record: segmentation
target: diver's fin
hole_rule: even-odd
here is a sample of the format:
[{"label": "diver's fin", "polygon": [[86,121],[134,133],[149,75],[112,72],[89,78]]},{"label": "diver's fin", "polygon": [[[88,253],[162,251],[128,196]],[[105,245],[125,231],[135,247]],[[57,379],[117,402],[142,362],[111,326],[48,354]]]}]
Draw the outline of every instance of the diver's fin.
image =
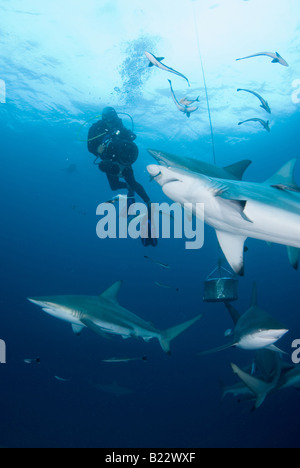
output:
[{"label": "diver's fin", "polygon": [[173,339],[174,339],[194,324],[198,321],[204,316],[200,315],[199,315],[193,319],[181,324],[161,332],[161,336],[159,337],[159,341],[162,348],[166,353],[170,353],[170,344]]},{"label": "diver's fin", "polygon": [[237,366],[235,364],[231,364],[234,373],[238,375],[238,376],[253,393],[255,395],[256,399],[255,409],[258,409],[262,405],[266,398],[268,394],[274,386],[273,383],[267,383],[252,376],[248,374],[243,371]]},{"label": "diver's fin", "polygon": [[216,232],[220,246],[228,262],[235,272],[236,273],[242,276],[244,275],[244,262],[243,258],[244,254],[244,245],[247,238],[242,236],[238,236],[222,231],[216,230]]},{"label": "diver's fin", "polygon": [[293,191],[298,192],[300,191],[300,187],[297,184],[294,176],[297,159],[292,159],[287,163],[274,175],[265,182],[267,184],[271,186],[280,187],[284,187],[288,188]]},{"label": "diver's fin", "polygon": [[155,226],[151,224],[151,219],[148,217],[149,218],[145,218],[144,222],[142,224],[142,233],[141,237],[142,243],[144,247],[152,246],[153,247],[157,247],[158,245],[158,239],[156,235],[155,228]]},{"label": "diver's fin", "polygon": [[294,269],[297,270],[299,265],[300,251],[300,249],[287,246],[289,260]]},{"label": "diver's fin", "polygon": [[117,302],[118,304],[118,295],[120,290],[123,283],[124,282],[120,281],[115,283],[103,293],[100,296],[100,297],[110,301],[113,302]]},{"label": "diver's fin", "polygon": [[238,180],[242,180],[244,174],[247,169],[252,163],[252,161],[248,160],[244,160],[226,167],[224,167],[224,169],[234,175]]},{"label": "diver's fin", "polygon": [[82,325],[72,324],[72,329],[75,335],[79,336],[84,328],[86,328]]},{"label": "diver's fin", "polygon": [[229,349],[229,348],[237,346],[237,343],[233,342],[230,343],[225,345],[212,349],[198,353],[201,357],[202,356],[213,354]]}]

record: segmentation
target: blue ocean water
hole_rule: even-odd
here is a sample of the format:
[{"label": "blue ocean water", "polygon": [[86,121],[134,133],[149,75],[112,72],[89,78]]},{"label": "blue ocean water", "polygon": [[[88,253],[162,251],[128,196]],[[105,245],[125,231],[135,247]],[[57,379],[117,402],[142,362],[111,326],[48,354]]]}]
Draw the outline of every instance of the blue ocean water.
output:
[{"label": "blue ocean water", "polygon": [[[85,143],[89,124],[96,121],[103,108],[111,103],[120,112],[128,112],[134,119],[140,156],[134,167],[136,176],[155,202],[167,201],[157,184],[151,183],[145,166],[154,163],[146,148],[155,148],[212,162],[212,152],[204,90],[197,49],[187,65],[197,69],[197,77],[188,91],[180,81],[176,81],[181,93],[201,94],[201,109],[189,120],[177,110],[170,97],[165,73],[158,87],[151,80],[143,52],[150,46],[160,56],[162,44],[171,51],[171,32],[161,36],[138,30],[136,39],[127,33],[112,44],[105,44],[90,61],[98,65],[84,73],[82,66],[85,47],[80,44],[68,63],[69,28],[58,30],[62,47],[48,47],[40,29],[60,16],[60,7],[39,11],[39,2],[29,1],[26,7],[18,1],[5,1],[2,8],[1,32],[5,51],[2,56],[0,79],[6,82],[6,102],[0,105],[1,156],[0,160],[1,230],[0,336],[7,344],[7,363],[0,366],[0,402],[1,408],[0,447],[103,447],[107,448],[222,447],[299,447],[298,418],[299,395],[295,389],[286,389],[269,396],[260,409],[252,412],[253,402],[221,397],[220,381],[232,386],[236,381],[230,366],[231,361],[242,367],[253,361],[254,353],[234,349],[201,358],[198,352],[224,343],[224,331],[233,326],[224,305],[203,303],[203,281],[216,266],[220,255],[214,231],[206,225],[204,247],[198,251],[186,251],[183,240],[160,240],[158,248],[146,250],[139,240],[100,240],[96,235],[96,206],[112,197],[107,181],[94,165]],[[290,71],[262,59],[238,67],[251,67],[250,83],[240,83],[232,70],[233,81],[220,84],[206,66],[214,127],[217,165],[225,166],[246,158],[254,161],[244,177],[247,181],[264,182],[289,160],[299,156],[299,107],[291,101],[292,81],[299,77],[294,45],[278,44],[292,60]],[[107,340],[87,330],[78,338],[72,332],[70,325],[47,315],[27,301],[27,297],[71,294],[98,295],[119,279],[124,281],[119,300],[122,305],[162,330],[203,313],[204,318],[172,342],[172,356],[165,355],[157,341],[125,340],[115,336]],[[235,306],[242,314],[249,307],[253,282],[257,282],[259,305],[285,324],[290,331],[279,343],[290,359],[292,340],[300,338],[299,300],[298,295],[299,274],[289,265],[285,247],[249,239],[245,256],[246,275],[239,280],[239,299]],[[240,100],[238,109],[228,98],[228,88],[234,94],[238,86],[249,86],[254,84],[266,94],[270,105],[274,104],[271,135],[253,126],[241,128],[231,127],[231,119],[237,124],[242,114],[251,117],[254,111],[265,117],[252,100],[246,109]],[[101,36],[94,23],[88,28],[88,19],[101,19],[106,11],[98,12],[93,1],[87,3],[82,27],[91,37],[91,45]],[[268,79],[264,73],[269,68],[280,75],[280,102],[274,91],[268,93]],[[107,365],[101,361],[112,356],[141,357],[146,355],[148,360]],[[147,0],[142,6],[129,8],[125,15],[146,15],[150,4]],[[121,55],[111,69],[101,68],[102,54],[110,64],[119,46]],[[119,397],[103,388],[114,383],[128,391]],[[145,259],[146,254],[171,266],[169,271]],[[155,281],[173,285],[180,291],[157,288]],[[79,2],[75,2],[70,21],[80,16]],[[41,357],[41,364],[26,365],[23,359]],[[175,68],[181,65],[181,58],[174,53],[171,61]],[[212,16],[218,8],[208,1],[207,8]],[[32,30],[28,21],[36,17],[39,21]],[[300,164],[296,168],[296,181],[300,180]],[[95,82],[89,81],[88,75],[97,74]],[[116,10],[122,8],[119,2],[112,2]],[[217,99],[223,90],[225,95],[221,103]],[[236,2],[247,8],[251,2]],[[245,56],[250,44],[245,38]],[[130,129],[130,121],[124,117],[124,124]],[[163,72],[155,69],[155,80]],[[240,50],[231,52],[235,59]],[[290,109],[287,113],[281,101]]]}]

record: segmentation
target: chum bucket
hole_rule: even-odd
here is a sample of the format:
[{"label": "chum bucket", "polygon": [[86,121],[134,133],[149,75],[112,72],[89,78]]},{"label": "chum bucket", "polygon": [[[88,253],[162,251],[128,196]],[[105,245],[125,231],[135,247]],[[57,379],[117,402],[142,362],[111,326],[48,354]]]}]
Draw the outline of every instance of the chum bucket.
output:
[{"label": "chum bucket", "polygon": [[236,277],[229,271],[220,265],[206,278],[204,285],[204,302],[216,303],[223,302],[232,302],[238,300],[238,281]]}]

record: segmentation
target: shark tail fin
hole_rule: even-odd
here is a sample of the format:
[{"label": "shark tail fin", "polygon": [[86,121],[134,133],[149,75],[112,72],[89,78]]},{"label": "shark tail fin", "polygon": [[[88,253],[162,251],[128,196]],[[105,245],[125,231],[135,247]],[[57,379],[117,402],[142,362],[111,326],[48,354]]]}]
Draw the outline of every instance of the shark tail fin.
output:
[{"label": "shark tail fin", "polygon": [[161,332],[161,336],[159,337],[159,341],[162,348],[166,353],[170,353],[170,344],[173,339],[174,339],[186,330],[203,317],[204,316],[200,315],[191,320]]},{"label": "shark tail fin", "polygon": [[234,373],[238,375],[238,376],[253,393],[256,398],[255,409],[258,409],[262,405],[266,398],[268,394],[274,387],[273,383],[267,383],[252,376],[243,371],[237,366],[235,364],[231,364]]}]

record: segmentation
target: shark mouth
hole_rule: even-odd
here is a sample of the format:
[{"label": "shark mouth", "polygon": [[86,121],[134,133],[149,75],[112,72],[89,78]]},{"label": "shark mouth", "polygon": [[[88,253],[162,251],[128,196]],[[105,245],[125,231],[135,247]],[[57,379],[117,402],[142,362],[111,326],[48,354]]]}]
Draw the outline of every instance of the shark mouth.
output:
[{"label": "shark mouth", "polygon": [[176,178],[169,180],[168,180],[161,186],[164,187],[170,184],[178,182],[182,182],[178,179],[174,179]]}]

